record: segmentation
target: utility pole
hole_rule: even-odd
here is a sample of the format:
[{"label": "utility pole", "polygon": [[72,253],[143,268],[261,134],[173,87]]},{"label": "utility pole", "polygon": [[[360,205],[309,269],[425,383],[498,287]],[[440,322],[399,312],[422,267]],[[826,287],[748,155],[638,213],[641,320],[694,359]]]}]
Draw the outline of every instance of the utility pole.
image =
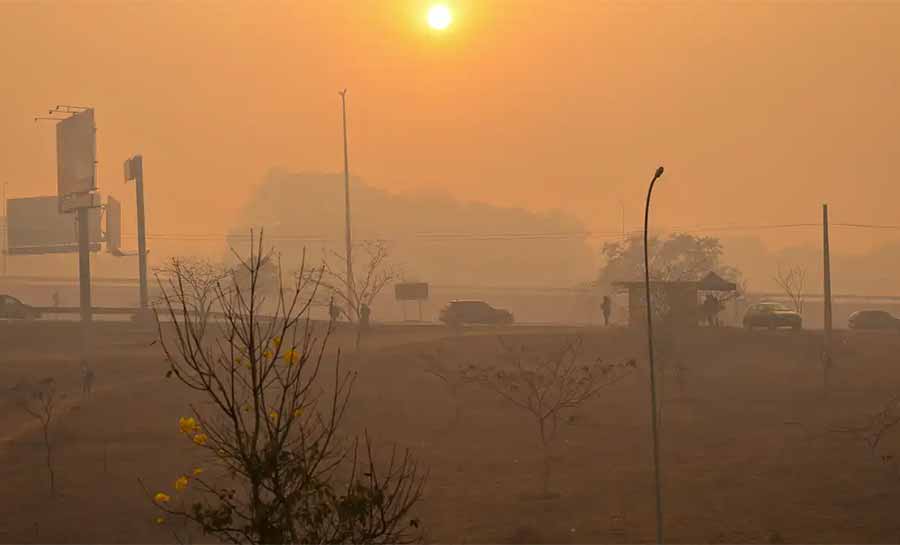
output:
[{"label": "utility pole", "polygon": [[[357,312],[354,290],[354,280],[352,268],[352,250],[351,227],[351,219],[349,189],[349,171],[348,148],[346,104],[346,99],[347,89],[343,89],[340,93],[342,104],[343,133],[344,168],[345,186],[345,228],[346,250],[347,297],[348,305],[353,307],[352,311]],[[352,316],[348,313],[348,319]]]},{"label": "utility pole", "polygon": [[826,367],[826,381],[828,368],[831,364],[832,336],[832,307],[831,284],[830,257],[829,239],[828,212],[827,204],[823,204],[823,252],[824,264],[823,268],[824,278],[824,333],[825,339],[824,356],[825,360],[823,363]]}]

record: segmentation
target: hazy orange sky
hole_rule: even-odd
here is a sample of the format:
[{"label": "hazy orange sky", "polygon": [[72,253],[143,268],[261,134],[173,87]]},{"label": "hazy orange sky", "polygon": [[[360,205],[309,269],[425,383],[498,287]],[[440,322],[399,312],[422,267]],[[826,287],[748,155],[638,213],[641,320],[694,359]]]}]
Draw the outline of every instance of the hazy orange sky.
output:
[{"label": "hazy orange sky", "polygon": [[[55,189],[54,131],[31,120],[57,103],[96,107],[101,190],[124,199],[133,211],[132,188],[121,181],[121,163],[132,152],[145,155],[150,232],[219,233],[232,226],[230,220],[271,166],[334,172],[342,169],[339,89],[349,87],[352,173],[391,191],[422,190],[537,210],[559,208],[573,212],[598,231],[620,228],[619,196],[625,199],[629,227],[638,227],[647,179],[659,163],[667,172],[655,200],[655,221],[662,226],[817,222],[822,202],[830,202],[834,221],[896,223],[900,187],[890,167],[900,145],[900,3],[826,2],[662,3],[526,0],[445,2],[456,12],[453,26],[441,34],[424,25],[428,1],[160,2],[8,2],[0,4],[0,181],[9,181],[11,196],[51,194]],[[864,248],[876,234],[859,231],[834,235],[847,248]],[[316,203],[297,202],[297,213]]]}]

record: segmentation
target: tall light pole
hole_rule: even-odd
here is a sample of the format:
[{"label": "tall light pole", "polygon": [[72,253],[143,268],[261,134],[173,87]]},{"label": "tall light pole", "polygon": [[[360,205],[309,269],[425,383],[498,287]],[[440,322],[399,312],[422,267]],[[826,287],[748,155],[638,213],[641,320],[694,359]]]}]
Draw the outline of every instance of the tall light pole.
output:
[{"label": "tall light pole", "polygon": [[651,392],[653,458],[654,462],[656,504],[657,543],[663,544],[662,495],[661,491],[659,449],[657,403],[653,342],[652,314],[648,242],[648,234],[649,214],[652,191],[656,182],[663,174],[664,169],[661,165],[656,171],[649,185],[645,209],[644,230],[643,236],[644,242],[645,290],[647,313],[648,340]]},{"label": "tall light pole", "polygon": [[[344,170],[345,184],[345,231],[346,253],[347,297],[348,305],[352,306],[354,313],[356,304],[354,294],[354,281],[352,268],[351,214],[350,209],[349,186],[349,171],[348,148],[346,107],[346,100],[347,88],[338,93],[341,95],[342,109],[343,131]],[[350,313],[351,309],[348,309],[348,318],[350,318]]]}]

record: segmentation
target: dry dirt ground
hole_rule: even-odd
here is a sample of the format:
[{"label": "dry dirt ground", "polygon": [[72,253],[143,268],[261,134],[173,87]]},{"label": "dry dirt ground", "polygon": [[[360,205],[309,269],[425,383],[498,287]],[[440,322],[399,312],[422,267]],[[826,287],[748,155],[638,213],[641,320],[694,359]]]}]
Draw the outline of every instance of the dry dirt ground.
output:
[{"label": "dry dirt ground", "polygon": [[[702,330],[660,340],[662,377],[662,449],[666,531],[669,542],[900,542],[899,479],[892,453],[900,454],[900,428],[873,453],[860,441],[829,428],[862,422],[900,391],[900,334],[839,334],[829,392],[823,388],[818,333]],[[541,458],[536,427],[527,414],[474,385],[462,388],[455,397],[443,382],[426,372],[422,355],[440,349],[447,364],[496,364],[499,347],[493,330],[450,337],[442,328],[394,328],[375,332],[362,353],[354,354],[348,332],[339,332],[332,344],[346,347],[346,363],[360,372],[345,425],[354,432],[366,429],[379,445],[407,446],[430,472],[425,495],[417,510],[431,543],[585,543],[650,542],[655,538],[648,379],[645,338],[626,330],[570,330],[513,328],[503,333],[536,353],[552,349],[574,332],[584,337],[584,361],[599,357],[612,362],[636,357],[639,366],[628,379],[605,390],[600,397],[565,415],[556,446],[549,500],[538,497]],[[154,490],[171,488],[174,477],[203,462],[177,430],[177,418],[185,414],[191,398],[180,384],[163,377],[166,370],[154,331],[127,324],[104,323],[97,337],[95,394],[84,400],[80,395],[79,360],[69,354],[77,345],[77,323],[0,323],[0,391],[22,381],[54,376],[68,396],[57,420],[55,455],[59,495],[49,497],[42,446],[34,421],[3,396],[0,400],[0,543],[156,543],[173,541],[166,528],[153,524],[154,510],[137,480]]]}]

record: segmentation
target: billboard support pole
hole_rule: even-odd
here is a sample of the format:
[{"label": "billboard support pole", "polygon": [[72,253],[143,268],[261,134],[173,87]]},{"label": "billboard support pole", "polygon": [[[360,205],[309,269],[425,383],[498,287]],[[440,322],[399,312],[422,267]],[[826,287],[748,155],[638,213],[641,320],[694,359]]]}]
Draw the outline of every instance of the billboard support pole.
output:
[{"label": "billboard support pole", "polygon": [[142,310],[148,309],[148,285],[146,241],[143,184],[142,155],[134,156],[136,195],[137,220],[139,262],[140,294],[140,306]]}]

